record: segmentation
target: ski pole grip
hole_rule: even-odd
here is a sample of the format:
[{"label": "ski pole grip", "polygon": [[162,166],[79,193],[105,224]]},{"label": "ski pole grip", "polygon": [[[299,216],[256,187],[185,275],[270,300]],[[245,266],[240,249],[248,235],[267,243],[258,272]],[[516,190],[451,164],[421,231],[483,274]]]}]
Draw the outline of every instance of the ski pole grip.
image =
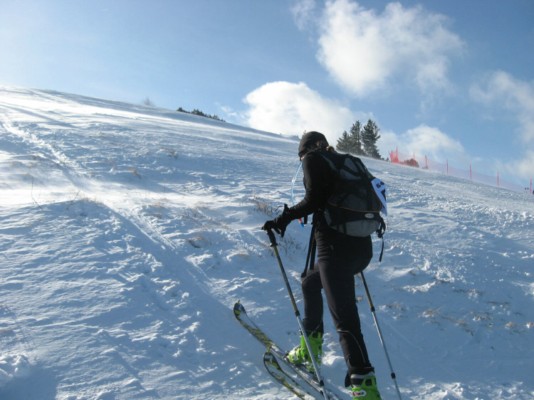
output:
[{"label": "ski pole grip", "polygon": [[271,244],[272,248],[273,247],[277,246],[277,244],[275,236],[273,231],[271,230],[273,229],[267,229],[266,231],[269,237]]}]

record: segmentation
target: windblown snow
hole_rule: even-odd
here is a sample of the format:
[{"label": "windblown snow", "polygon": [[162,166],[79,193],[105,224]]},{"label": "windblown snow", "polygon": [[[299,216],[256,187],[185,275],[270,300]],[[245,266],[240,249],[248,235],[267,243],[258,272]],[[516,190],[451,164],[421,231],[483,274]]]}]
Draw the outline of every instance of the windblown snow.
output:
[{"label": "windblown snow", "polygon": [[[0,86],[0,400],[161,399],[292,399],[292,394],[271,380],[262,365],[263,347],[237,323],[231,310],[235,301],[241,300],[252,317],[286,350],[298,342],[298,326],[273,253],[260,226],[292,201],[292,180],[298,166],[296,139],[171,111],[54,92]],[[482,399],[534,399],[534,197],[418,169],[365,159],[372,172],[388,184],[389,212],[383,263],[377,261],[381,242],[375,238],[375,258],[366,273],[378,319],[403,398],[423,400]],[[356,283],[364,332],[384,400],[396,398],[393,380],[360,280]],[[293,222],[279,243],[280,253],[301,309],[299,277],[304,264],[310,227]],[[342,390],[345,366],[330,318],[327,314],[323,375]],[[297,198],[303,194],[299,176],[294,189]]]}]

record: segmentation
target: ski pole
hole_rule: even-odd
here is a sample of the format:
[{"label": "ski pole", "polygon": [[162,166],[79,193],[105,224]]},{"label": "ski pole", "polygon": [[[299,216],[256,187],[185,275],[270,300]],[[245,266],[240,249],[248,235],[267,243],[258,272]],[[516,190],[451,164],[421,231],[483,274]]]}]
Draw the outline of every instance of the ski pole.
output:
[{"label": "ski pole", "polygon": [[386,346],[379,324],[376,315],[375,309],[370,293],[366,280],[362,271],[360,275],[363,282],[369,304],[374,321],[378,334],[381,343],[384,350],[387,361],[389,365],[391,376],[394,382],[396,390],[399,400],[402,400],[400,391],[397,382],[395,373],[393,369],[392,365]]},{"label": "ski pole", "polygon": [[321,392],[326,400],[328,400],[328,396],[324,387],[324,382],[321,376],[318,365],[313,354],[311,346],[309,342],[308,336],[304,328],[300,317],[300,313],[293,294],[286,272],[279,254],[276,239],[274,234],[272,230],[268,228],[267,232],[273,249],[278,262],[279,267],[282,274],[285,285],[288,292],[299,327],[300,330],[305,342],[315,373]]}]

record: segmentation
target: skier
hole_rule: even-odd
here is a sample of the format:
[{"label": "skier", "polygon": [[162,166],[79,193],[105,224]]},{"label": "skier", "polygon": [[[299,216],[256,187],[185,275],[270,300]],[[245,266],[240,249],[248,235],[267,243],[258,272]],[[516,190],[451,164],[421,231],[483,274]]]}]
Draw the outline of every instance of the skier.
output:
[{"label": "skier", "polygon": [[[373,254],[371,237],[352,237],[336,231],[328,227],[323,214],[323,210],[328,198],[333,192],[336,179],[335,173],[320,153],[325,152],[335,152],[322,133],[313,131],[304,134],[299,144],[298,155],[302,162],[305,191],[305,198],[290,209],[286,204],[281,215],[265,223],[262,229],[275,231],[283,237],[287,226],[291,221],[313,213],[313,221],[317,254],[317,264],[302,278],[302,289],[304,301],[304,312],[303,325],[309,340],[314,358],[319,365],[322,353],[323,331],[323,302],[321,290],[324,289],[328,306],[338,333],[340,343],[348,369],[345,379],[345,386],[350,388],[352,400],[381,400],[373,368],[370,361],[362,333],[356,302],[354,275],[364,270],[369,264]],[[309,353],[302,335],[299,344],[287,354],[288,362],[298,365],[302,364],[313,371]]]}]

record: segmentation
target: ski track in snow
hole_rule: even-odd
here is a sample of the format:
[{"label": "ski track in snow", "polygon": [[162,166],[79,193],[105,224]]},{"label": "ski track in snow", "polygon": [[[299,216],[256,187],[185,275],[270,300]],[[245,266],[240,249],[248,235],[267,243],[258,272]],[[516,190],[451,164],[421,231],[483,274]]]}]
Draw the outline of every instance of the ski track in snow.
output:
[{"label": "ski track in snow", "polygon": [[[231,306],[239,299],[280,346],[288,349],[298,341],[297,325],[275,260],[260,225],[291,201],[291,181],[298,166],[296,138],[289,138],[175,112],[54,92],[0,87],[0,349],[0,399],[292,399],[291,394],[270,380],[261,363],[262,348],[234,319]],[[533,399],[534,324],[532,267],[534,263],[534,197],[415,169],[365,159],[371,170],[388,184],[389,213],[383,264],[374,259],[366,274],[388,349],[404,399]],[[384,399],[395,398],[395,391],[361,284],[356,280],[363,328]],[[303,266],[309,229],[294,222],[278,245],[300,306],[299,274]],[[323,374],[341,388],[345,367],[330,318],[327,314]],[[297,178],[297,197],[303,193]],[[375,240],[375,254],[381,243]]]}]

